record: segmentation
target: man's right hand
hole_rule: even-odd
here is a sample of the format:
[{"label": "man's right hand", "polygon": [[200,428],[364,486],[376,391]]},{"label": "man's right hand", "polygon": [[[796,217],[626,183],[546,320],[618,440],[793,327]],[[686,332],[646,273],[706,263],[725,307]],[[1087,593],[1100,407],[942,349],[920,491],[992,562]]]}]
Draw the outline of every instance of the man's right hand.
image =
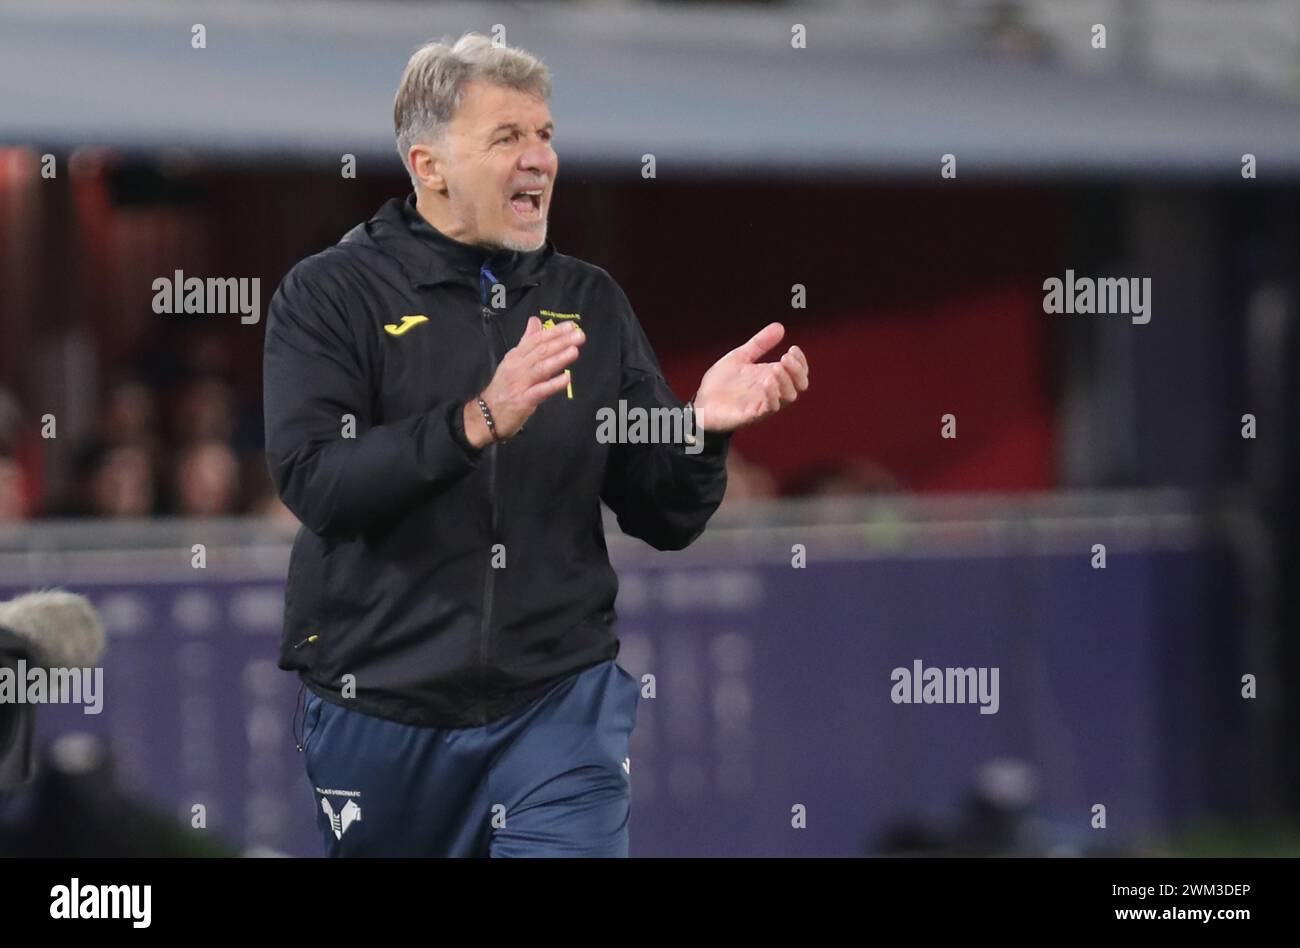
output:
[{"label": "man's right hand", "polygon": [[[553,330],[545,330],[539,318],[535,316],[529,318],[524,334],[518,345],[506,353],[491,380],[480,396],[487,404],[493,418],[498,439],[508,438],[517,433],[544,400],[565,389],[569,381],[564,370],[576,360],[586,336],[575,323],[567,320]],[[475,448],[483,448],[494,440],[475,398],[464,406],[465,434]]]}]

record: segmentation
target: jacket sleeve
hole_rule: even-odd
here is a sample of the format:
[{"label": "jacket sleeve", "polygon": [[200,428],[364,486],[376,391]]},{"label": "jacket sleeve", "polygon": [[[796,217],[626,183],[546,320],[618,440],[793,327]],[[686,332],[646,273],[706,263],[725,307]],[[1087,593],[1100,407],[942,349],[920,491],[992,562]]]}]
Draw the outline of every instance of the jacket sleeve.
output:
[{"label": "jacket sleeve", "polygon": [[[615,513],[622,532],[641,539],[658,550],[680,550],[699,537],[724,496],[726,485],[726,461],[731,434],[703,432],[703,447],[695,453],[688,453],[684,444],[611,444],[601,497]],[[683,408],[683,404],[668,386],[652,348],[624,292],[611,279],[618,305],[622,336],[622,373],[620,398],[626,400],[627,408]]]},{"label": "jacket sleeve", "polygon": [[[285,277],[268,307],[264,357],[264,410],[266,454],[271,477],[283,502],[307,528],[322,536],[352,536],[399,514],[475,468],[480,454],[453,438],[452,415],[464,407],[449,400],[424,413],[385,424],[374,424],[372,378],[342,307],[330,298],[340,292],[327,292],[304,261]],[[348,414],[354,418],[354,431],[346,426]]]}]

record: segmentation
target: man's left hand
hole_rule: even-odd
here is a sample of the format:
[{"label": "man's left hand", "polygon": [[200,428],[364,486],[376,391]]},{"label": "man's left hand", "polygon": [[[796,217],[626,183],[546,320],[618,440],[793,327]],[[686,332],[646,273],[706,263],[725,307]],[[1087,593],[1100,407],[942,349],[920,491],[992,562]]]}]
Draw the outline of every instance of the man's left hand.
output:
[{"label": "man's left hand", "polygon": [[704,431],[725,433],[761,420],[795,401],[799,393],[807,390],[809,383],[808,361],[798,346],[792,346],[777,362],[759,363],[759,359],[780,342],[784,335],[784,327],[779,323],[770,323],[747,342],[724,356],[705,373],[694,400],[696,421]]}]

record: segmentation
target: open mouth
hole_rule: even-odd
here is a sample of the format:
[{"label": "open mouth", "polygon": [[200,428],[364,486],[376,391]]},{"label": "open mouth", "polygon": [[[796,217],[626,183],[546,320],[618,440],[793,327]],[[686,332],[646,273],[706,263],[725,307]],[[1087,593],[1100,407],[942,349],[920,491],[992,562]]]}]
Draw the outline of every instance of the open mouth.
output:
[{"label": "open mouth", "polygon": [[525,220],[535,220],[541,218],[541,211],[542,189],[520,191],[511,196],[510,203],[516,214]]}]

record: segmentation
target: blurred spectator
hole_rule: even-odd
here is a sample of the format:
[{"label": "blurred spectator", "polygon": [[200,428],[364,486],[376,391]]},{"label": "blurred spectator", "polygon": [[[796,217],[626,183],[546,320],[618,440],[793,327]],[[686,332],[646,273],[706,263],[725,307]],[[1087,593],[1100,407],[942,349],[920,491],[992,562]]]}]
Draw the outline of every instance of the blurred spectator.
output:
[{"label": "blurred spectator", "polygon": [[214,440],[196,441],[182,450],[176,461],[173,485],[179,514],[184,516],[207,517],[229,516],[236,513],[239,495],[239,464],[232,450],[224,443]]},{"label": "blurred spectator", "polygon": [[22,519],[25,515],[25,508],[22,473],[19,464],[12,458],[0,455],[0,523]]},{"label": "blurred spectator", "polygon": [[[235,401],[231,384],[215,375],[205,374],[181,386],[176,398],[160,402],[160,390],[138,375],[123,375],[107,386],[94,440],[82,446],[74,459],[74,488],[53,513],[65,516],[139,517],[165,513],[201,517],[230,516],[246,510],[261,514],[262,495],[243,497],[240,461],[230,443],[236,432]],[[164,445],[159,428],[160,404],[171,404],[166,433],[171,436]],[[168,453],[172,460],[165,493],[157,472],[166,469]],[[246,460],[250,468],[265,463],[260,453]],[[289,512],[277,510],[267,502],[266,515],[285,516]]]},{"label": "blurred spectator", "polygon": [[0,523],[25,518],[27,505],[24,487],[25,483],[21,466],[15,456],[18,449],[21,413],[18,403],[6,390],[0,388]]},{"label": "blurred spectator", "polygon": [[243,467],[243,480],[247,500],[243,508],[251,515],[278,522],[289,523],[298,523],[297,518],[281,501],[270,477],[264,454],[259,453],[245,457]]},{"label": "blurred spectator", "polygon": [[228,443],[232,436],[234,428],[234,416],[233,393],[230,385],[222,379],[212,376],[205,376],[186,385],[175,403],[176,409],[171,419],[174,442],[178,444],[211,440]]},{"label": "blurred spectator", "polygon": [[735,503],[769,499],[777,494],[775,478],[763,467],[745,458],[732,448],[727,457],[727,486],[723,501],[723,506]]},{"label": "blurred spectator", "polygon": [[112,445],[102,442],[95,442],[80,451],[77,461],[77,496],[62,512],[76,516],[96,516],[113,518],[144,517],[155,513],[157,493],[155,476],[149,453],[143,448],[133,445]]},{"label": "blurred spectator", "polygon": [[893,474],[880,464],[867,458],[853,458],[846,461],[818,467],[801,479],[795,493],[819,496],[849,496],[866,494],[898,492],[902,487]]},{"label": "blurred spectator", "polygon": [[114,444],[130,444],[148,448],[152,452],[156,450],[156,406],[154,392],[141,380],[129,377],[121,379],[110,385],[105,398],[101,421],[101,436],[108,442]]},{"label": "blurred spectator", "polygon": [[6,390],[0,387],[0,455],[11,456],[16,452],[21,418],[21,410],[17,400]]}]

